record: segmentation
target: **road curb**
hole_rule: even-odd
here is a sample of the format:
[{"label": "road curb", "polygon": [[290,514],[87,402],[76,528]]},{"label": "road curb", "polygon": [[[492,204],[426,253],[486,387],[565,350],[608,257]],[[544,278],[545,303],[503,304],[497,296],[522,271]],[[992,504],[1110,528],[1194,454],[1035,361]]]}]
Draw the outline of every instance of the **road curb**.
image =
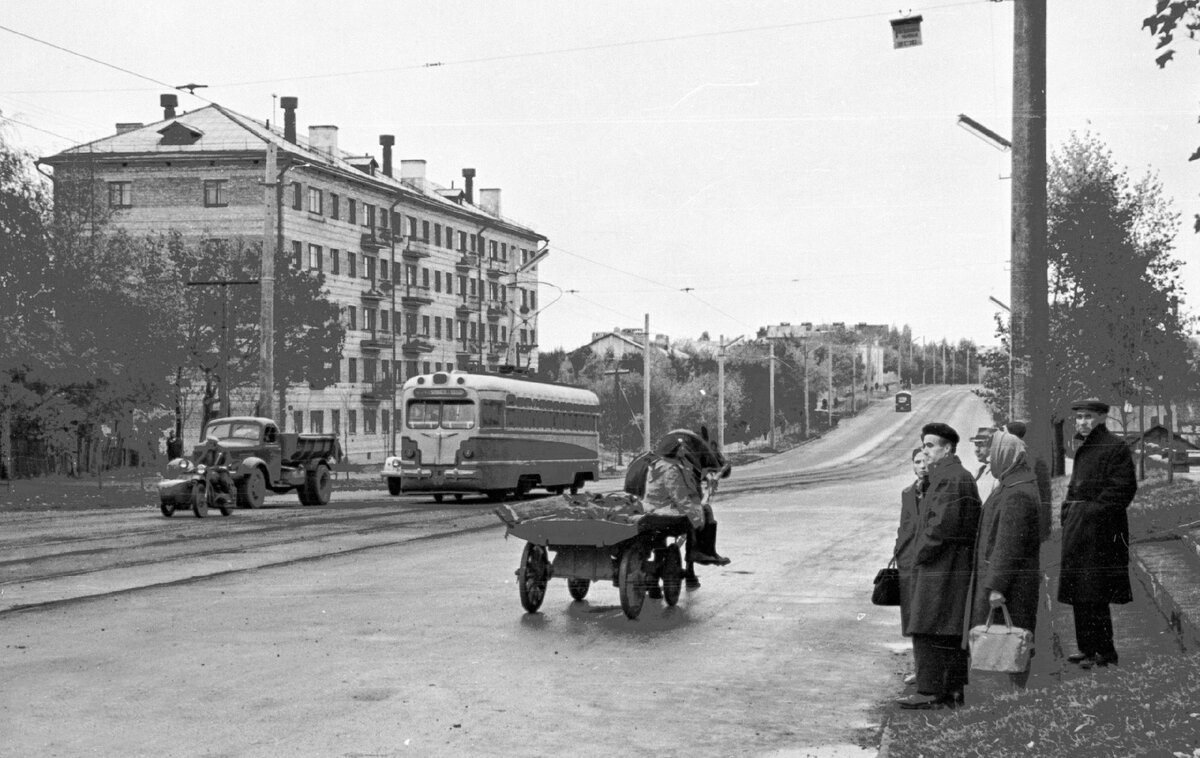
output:
[{"label": "road curb", "polygon": [[1196,587],[1200,572],[1185,553],[1195,551],[1195,542],[1187,539],[1173,540],[1136,545],[1132,551],[1131,569],[1143,586],[1186,650],[1200,650],[1200,593]]}]

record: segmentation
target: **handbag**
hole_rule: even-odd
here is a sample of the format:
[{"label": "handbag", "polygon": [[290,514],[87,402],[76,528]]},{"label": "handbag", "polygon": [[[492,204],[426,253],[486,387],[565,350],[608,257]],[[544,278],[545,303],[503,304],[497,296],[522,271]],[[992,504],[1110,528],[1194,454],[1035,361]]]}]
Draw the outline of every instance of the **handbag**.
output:
[{"label": "handbag", "polygon": [[874,587],[871,600],[874,605],[885,606],[900,606],[900,587],[899,572],[894,556],[887,566],[877,572],[874,581]]},{"label": "handbag", "polygon": [[1033,648],[1034,636],[1032,631],[1013,626],[1006,604],[999,605],[1005,623],[1003,627],[991,625],[996,608],[990,610],[986,624],[974,626],[969,631],[969,642],[971,667],[978,670],[1011,673],[1020,673],[1028,668]]}]

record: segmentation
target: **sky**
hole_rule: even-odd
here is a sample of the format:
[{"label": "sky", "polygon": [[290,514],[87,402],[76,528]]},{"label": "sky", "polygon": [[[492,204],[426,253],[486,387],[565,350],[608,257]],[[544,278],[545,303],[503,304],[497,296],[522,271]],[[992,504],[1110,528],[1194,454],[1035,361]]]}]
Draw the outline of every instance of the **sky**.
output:
[{"label": "sky", "polygon": [[[994,299],[1009,302],[1010,157],[956,125],[959,113],[1011,136],[1012,1],[948,0],[909,7],[885,0],[588,2],[492,0],[485,2],[306,2],[6,0],[0,8],[0,127],[5,138],[40,157],[114,133],[116,122],[160,120],[158,95],[195,82],[205,100],[180,92],[180,108],[191,111],[214,101],[254,118],[281,118],[276,96],[299,97],[298,126],[337,124],[342,149],[379,156],[378,135],[396,135],[396,159],[426,159],[431,181],[461,187],[461,168],[477,169],[476,188],[501,188],[501,213],[546,235],[552,252],[540,269],[540,349],[574,348],[615,327],[643,327],[676,338],[752,336],[766,324],[837,321],[910,326],[917,338],[996,344]],[[1191,312],[1200,313],[1200,237],[1190,229],[1200,207],[1200,161],[1187,162],[1200,143],[1200,56],[1185,42],[1167,69],[1156,67],[1154,41],[1142,25],[1155,0],[1049,0],[1047,145],[1052,153],[1074,131],[1095,134],[1135,179],[1154,170],[1183,218],[1176,244]],[[890,19],[921,14],[923,45],[894,50]]]}]

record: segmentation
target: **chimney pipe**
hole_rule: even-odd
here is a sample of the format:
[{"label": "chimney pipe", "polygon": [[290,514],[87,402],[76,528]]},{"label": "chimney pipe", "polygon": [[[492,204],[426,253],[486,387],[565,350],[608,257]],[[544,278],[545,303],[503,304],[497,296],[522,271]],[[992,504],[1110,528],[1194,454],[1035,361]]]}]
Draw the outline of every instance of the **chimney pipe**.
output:
[{"label": "chimney pipe", "polygon": [[382,171],[385,176],[392,177],[393,173],[392,152],[392,148],[395,143],[395,136],[385,134],[379,136],[379,143],[383,149],[383,156]]},{"label": "chimney pipe", "polygon": [[284,110],[284,136],[285,140],[296,145],[297,141],[295,111],[298,105],[298,98],[293,96],[285,96],[280,99],[281,106]]},{"label": "chimney pipe", "polygon": [[163,119],[168,119],[175,118],[176,114],[175,108],[177,107],[178,103],[177,95],[173,94],[160,94],[160,106],[164,108]]},{"label": "chimney pipe", "polygon": [[465,168],[461,170],[465,181],[465,198],[467,203],[474,204],[473,191],[474,178],[476,174],[476,170],[473,168]]}]

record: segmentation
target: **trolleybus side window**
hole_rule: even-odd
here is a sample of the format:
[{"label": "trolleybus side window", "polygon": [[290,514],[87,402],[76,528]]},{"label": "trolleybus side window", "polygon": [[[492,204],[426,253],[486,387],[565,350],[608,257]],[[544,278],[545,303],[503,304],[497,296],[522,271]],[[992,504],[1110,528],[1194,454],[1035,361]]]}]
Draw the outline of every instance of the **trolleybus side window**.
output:
[{"label": "trolleybus side window", "polygon": [[503,401],[491,400],[481,400],[480,407],[480,424],[481,428],[502,428],[505,424],[505,407]]}]

